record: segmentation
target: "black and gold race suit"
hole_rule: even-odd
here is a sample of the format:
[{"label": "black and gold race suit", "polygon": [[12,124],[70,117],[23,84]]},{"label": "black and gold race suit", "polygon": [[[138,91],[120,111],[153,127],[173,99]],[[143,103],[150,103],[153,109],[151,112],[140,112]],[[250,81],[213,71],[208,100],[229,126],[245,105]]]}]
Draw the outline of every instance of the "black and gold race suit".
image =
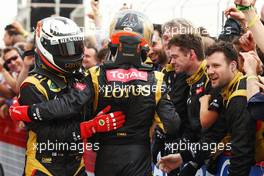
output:
[{"label": "black and gold race suit", "polygon": [[250,114],[247,109],[246,84],[246,77],[240,72],[238,72],[233,79],[226,88],[222,91],[223,103],[225,108],[224,112],[224,118],[226,126],[226,133],[230,134],[231,157],[230,159],[229,176],[242,175],[249,175],[251,167],[255,162],[255,155],[256,133],[256,125],[254,120],[252,119]]},{"label": "black and gold race suit", "polygon": [[204,95],[210,93],[211,86],[209,80],[209,78],[206,72],[206,60],[204,60],[200,65],[197,71],[186,80],[189,86],[190,86],[189,93],[187,100],[187,109],[188,117],[186,129],[184,131],[183,138],[185,138],[189,140],[194,142],[199,140],[201,136],[202,129],[200,121],[200,105],[199,98]]},{"label": "black and gold race suit", "polygon": [[[154,139],[155,144],[153,148],[153,160],[155,161],[156,157],[155,154],[157,153],[156,148],[164,148],[161,151],[161,155],[166,155],[174,153],[179,153],[175,146],[179,144],[182,138],[191,142],[198,142],[202,134],[202,128],[200,122],[200,105],[199,98],[204,95],[210,93],[211,86],[206,71],[206,61],[203,61],[195,73],[189,77],[184,73],[175,74],[172,68],[168,64],[166,67],[163,71],[164,71],[167,84],[170,85],[170,95],[174,104],[175,108],[179,114],[181,118],[181,122],[180,131],[177,136],[172,136],[164,135],[165,140],[159,139],[161,135],[155,135],[156,139]],[[175,176],[173,175],[178,175],[179,169],[171,171],[168,175]],[[157,143],[156,141],[165,141],[163,145]]]},{"label": "black and gold race suit", "polygon": [[164,79],[169,89],[169,94],[176,110],[179,115],[181,119],[181,124],[179,132],[178,131],[177,136],[175,136],[176,134],[173,136],[174,138],[177,137],[177,138],[181,137],[186,127],[187,125],[188,127],[187,121],[188,117],[186,116],[188,115],[187,111],[187,107],[186,102],[187,102],[188,94],[190,88],[186,80],[189,77],[184,73],[178,73],[176,74],[172,65],[168,63],[162,71],[163,74],[164,72]]},{"label": "black and gold race suit", "polygon": [[[47,175],[62,176],[85,175],[85,171],[82,156],[82,148],[77,146],[82,146],[82,141],[80,139],[79,126],[80,122],[84,121],[87,115],[81,112],[65,115],[63,120],[59,119],[54,119],[43,121],[38,115],[37,111],[33,114],[34,119],[31,123],[26,123],[26,127],[28,131],[28,135],[26,151],[26,157],[24,175],[28,176],[34,175],[38,176]],[[27,77],[20,87],[19,103],[22,105],[32,105],[36,103],[44,102],[58,98],[69,91],[69,81],[67,84],[65,77],[58,76],[46,70],[41,70],[31,73],[31,76]]]},{"label": "black and gold race suit", "polygon": [[[172,135],[167,135],[163,134],[161,130],[158,128],[155,129],[155,132],[153,140],[152,149],[152,156],[154,164],[156,164],[158,157],[159,152],[161,156],[165,156],[172,153],[173,152],[167,151],[168,147],[167,147],[169,144],[177,142],[182,136],[184,132],[184,131],[189,124],[187,123],[188,121],[187,104],[188,93],[190,88],[186,81],[188,77],[185,73],[176,73],[174,70],[173,66],[170,64],[166,64],[164,68],[160,71],[165,74],[164,75],[164,79],[169,89],[169,94],[175,108],[181,119],[181,124],[179,130],[179,132]],[[179,169],[175,170],[174,170],[167,174],[169,176],[177,175]]]},{"label": "black and gold race suit", "polygon": [[[223,104],[224,106],[221,112],[220,116],[215,124],[203,134],[201,141],[200,141],[202,146],[204,143],[211,144],[218,144],[228,133],[230,136],[230,140],[225,141],[225,149],[231,151],[230,163],[229,170],[229,176],[248,176],[250,171],[251,165],[254,164],[254,160],[255,136],[255,121],[251,117],[247,109],[246,86],[246,80],[242,73],[238,72],[230,83],[222,90]],[[200,149],[201,150],[192,155],[188,155],[185,150],[181,153],[184,161],[190,160],[195,155],[195,162],[200,166],[203,164],[204,160],[210,157],[211,150]]]},{"label": "black and gold race suit", "polygon": [[187,114],[187,103],[186,105],[189,89],[189,87],[186,81],[187,77],[188,76],[184,73],[180,73],[176,74],[172,65],[168,64],[162,69],[162,73],[164,73],[164,78],[165,82],[168,87],[169,91],[168,93],[172,101],[175,108],[181,119],[181,123],[180,127],[179,132],[174,134],[171,136],[163,134],[162,135],[162,131],[160,128],[156,128],[155,131],[152,149],[153,155],[153,159],[154,163],[156,162],[158,153],[161,151],[161,156],[166,155],[166,151],[165,153],[164,148],[166,142],[173,142],[182,137],[183,132],[188,124],[186,123],[188,119]]},{"label": "black and gold race suit", "polygon": [[[95,174],[99,176],[102,175],[134,175],[138,176],[151,174],[151,166],[149,130],[154,119],[158,124],[166,133],[171,134],[177,133],[180,125],[180,119],[170,99],[166,85],[163,79],[164,75],[160,72],[142,69],[142,70],[126,66],[117,68],[109,68],[104,65],[103,66],[90,68],[86,83],[87,87],[82,91],[73,90],[68,94],[63,95],[58,101],[50,101],[32,106],[30,110],[31,116],[38,111],[38,118],[63,118],[66,112],[69,114],[79,112],[79,106],[92,100],[94,115],[106,106],[111,105],[111,111],[123,111],[126,116],[126,121],[123,128],[108,133],[101,133],[97,135],[100,146],[97,156]],[[75,96],[75,100],[70,99]]]},{"label": "black and gold race suit", "polygon": [[173,153],[177,153],[177,150],[173,149],[173,147],[168,147],[176,144],[182,138],[188,139],[190,141],[194,142],[199,140],[201,135],[200,114],[200,105],[199,98],[209,92],[211,85],[210,87],[209,79],[205,71],[206,61],[203,61],[198,69],[192,76],[188,77],[185,73],[181,73],[175,74],[170,64],[166,66],[163,71],[165,74],[165,79],[167,83],[170,88],[169,94],[174,104],[176,110],[179,114],[181,118],[181,122],[180,131],[177,135],[170,136],[162,134],[160,131],[156,130],[154,141],[154,144],[152,149],[153,153],[153,161],[156,162],[156,156],[160,150],[162,155],[167,155]]}]

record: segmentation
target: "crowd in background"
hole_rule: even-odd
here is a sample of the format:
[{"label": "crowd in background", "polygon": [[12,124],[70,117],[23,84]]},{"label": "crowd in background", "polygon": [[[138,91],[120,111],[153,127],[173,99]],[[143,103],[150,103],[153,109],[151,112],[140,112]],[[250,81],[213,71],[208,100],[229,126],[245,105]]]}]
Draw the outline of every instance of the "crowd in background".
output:
[{"label": "crowd in background", "polygon": [[[170,62],[171,58],[170,43],[171,39],[177,34],[170,29],[176,28],[180,29],[180,27],[191,29],[199,34],[202,40],[203,48],[204,52],[217,42],[222,41],[233,44],[238,54],[238,69],[245,75],[247,75],[247,89],[248,109],[254,119],[263,121],[264,117],[263,105],[264,99],[264,81],[263,72],[264,52],[264,4],[260,12],[253,11],[247,12],[234,7],[228,8],[225,12],[227,19],[219,36],[213,37],[208,33],[204,27],[195,28],[189,21],[181,18],[172,19],[164,24],[154,24],[154,33],[152,37],[152,45],[148,54],[149,57],[146,63],[153,65],[153,69],[159,71],[163,71]],[[15,21],[5,27],[4,42],[6,47],[1,49],[0,68],[0,118],[9,118],[8,109],[11,104],[13,97],[17,96],[19,92],[19,87],[28,74],[34,67],[34,34],[27,32],[19,22]],[[83,62],[83,66],[87,69],[102,64],[109,54],[108,47],[107,38],[97,38],[93,35],[85,36],[85,45]],[[91,1],[92,12],[88,15],[94,22],[96,27],[100,28],[102,24],[101,22],[102,18],[98,1]],[[263,139],[263,132],[258,139],[256,146],[261,148],[264,144]],[[263,149],[259,156],[258,161],[264,161]],[[208,124],[201,119],[201,126],[207,128]],[[129,8],[125,6],[121,10]]]}]

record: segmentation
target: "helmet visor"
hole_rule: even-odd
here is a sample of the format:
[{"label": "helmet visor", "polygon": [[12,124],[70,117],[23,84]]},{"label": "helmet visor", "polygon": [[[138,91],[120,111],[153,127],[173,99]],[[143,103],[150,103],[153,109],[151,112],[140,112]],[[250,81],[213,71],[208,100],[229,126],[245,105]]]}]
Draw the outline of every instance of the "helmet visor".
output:
[{"label": "helmet visor", "polygon": [[48,52],[49,51],[54,57],[59,56],[61,56],[65,57],[77,55],[83,54],[84,46],[83,40],[72,41],[68,41],[72,39],[69,38],[67,42],[55,42],[58,44],[45,44],[49,42],[49,41],[44,38],[42,38],[42,44]]}]

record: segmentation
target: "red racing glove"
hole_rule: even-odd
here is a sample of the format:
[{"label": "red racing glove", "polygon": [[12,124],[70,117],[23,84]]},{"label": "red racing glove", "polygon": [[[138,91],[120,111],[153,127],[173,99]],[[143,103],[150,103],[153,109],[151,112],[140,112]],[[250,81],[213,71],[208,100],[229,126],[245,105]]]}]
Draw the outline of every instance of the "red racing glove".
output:
[{"label": "red racing glove", "polygon": [[107,106],[107,107],[98,113],[94,119],[84,122],[83,121],[80,125],[81,136],[83,140],[92,136],[92,134],[99,132],[107,132],[118,129],[119,128],[123,126],[125,122],[125,116],[122,111],[117,111],[106,114],[106,113],[110,111],[111,107],[112,106]]},{"label": "red racing glove", "polygon": [[18,121],[31,122],[31,120],[29,116],[28,117],[28,112],[29,106],[25,105],[24,106],[20,106],[20,105],[17,98],[15,98],[14,97],[13,102],[9,109],[9,114],[12,120],[14,121]]}]

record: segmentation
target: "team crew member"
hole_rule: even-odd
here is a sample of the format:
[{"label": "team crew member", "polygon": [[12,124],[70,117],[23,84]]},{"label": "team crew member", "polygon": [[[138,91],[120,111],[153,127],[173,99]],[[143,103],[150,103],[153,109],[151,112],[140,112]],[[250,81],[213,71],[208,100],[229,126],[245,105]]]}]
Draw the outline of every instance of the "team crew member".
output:
[{"label": "team crew member", "polygon": [[209,93],[210,87],[209,79],[206,73],[206,62],[204,59],[204,54],[202,46],[202,42],[201,37],[195,34],[183,34],[175,36],[171,39],[168,45],[170,50],[171,63],[174,68],[176,73],[184,73],[189,76],[186,80],[190,88],[187,100],[187,104],[188,120],[189,127],[184,131],[183,137],[192,141],[199,141],[201,133],[200,115],[200,107],[199,98],[204,95]]}]

